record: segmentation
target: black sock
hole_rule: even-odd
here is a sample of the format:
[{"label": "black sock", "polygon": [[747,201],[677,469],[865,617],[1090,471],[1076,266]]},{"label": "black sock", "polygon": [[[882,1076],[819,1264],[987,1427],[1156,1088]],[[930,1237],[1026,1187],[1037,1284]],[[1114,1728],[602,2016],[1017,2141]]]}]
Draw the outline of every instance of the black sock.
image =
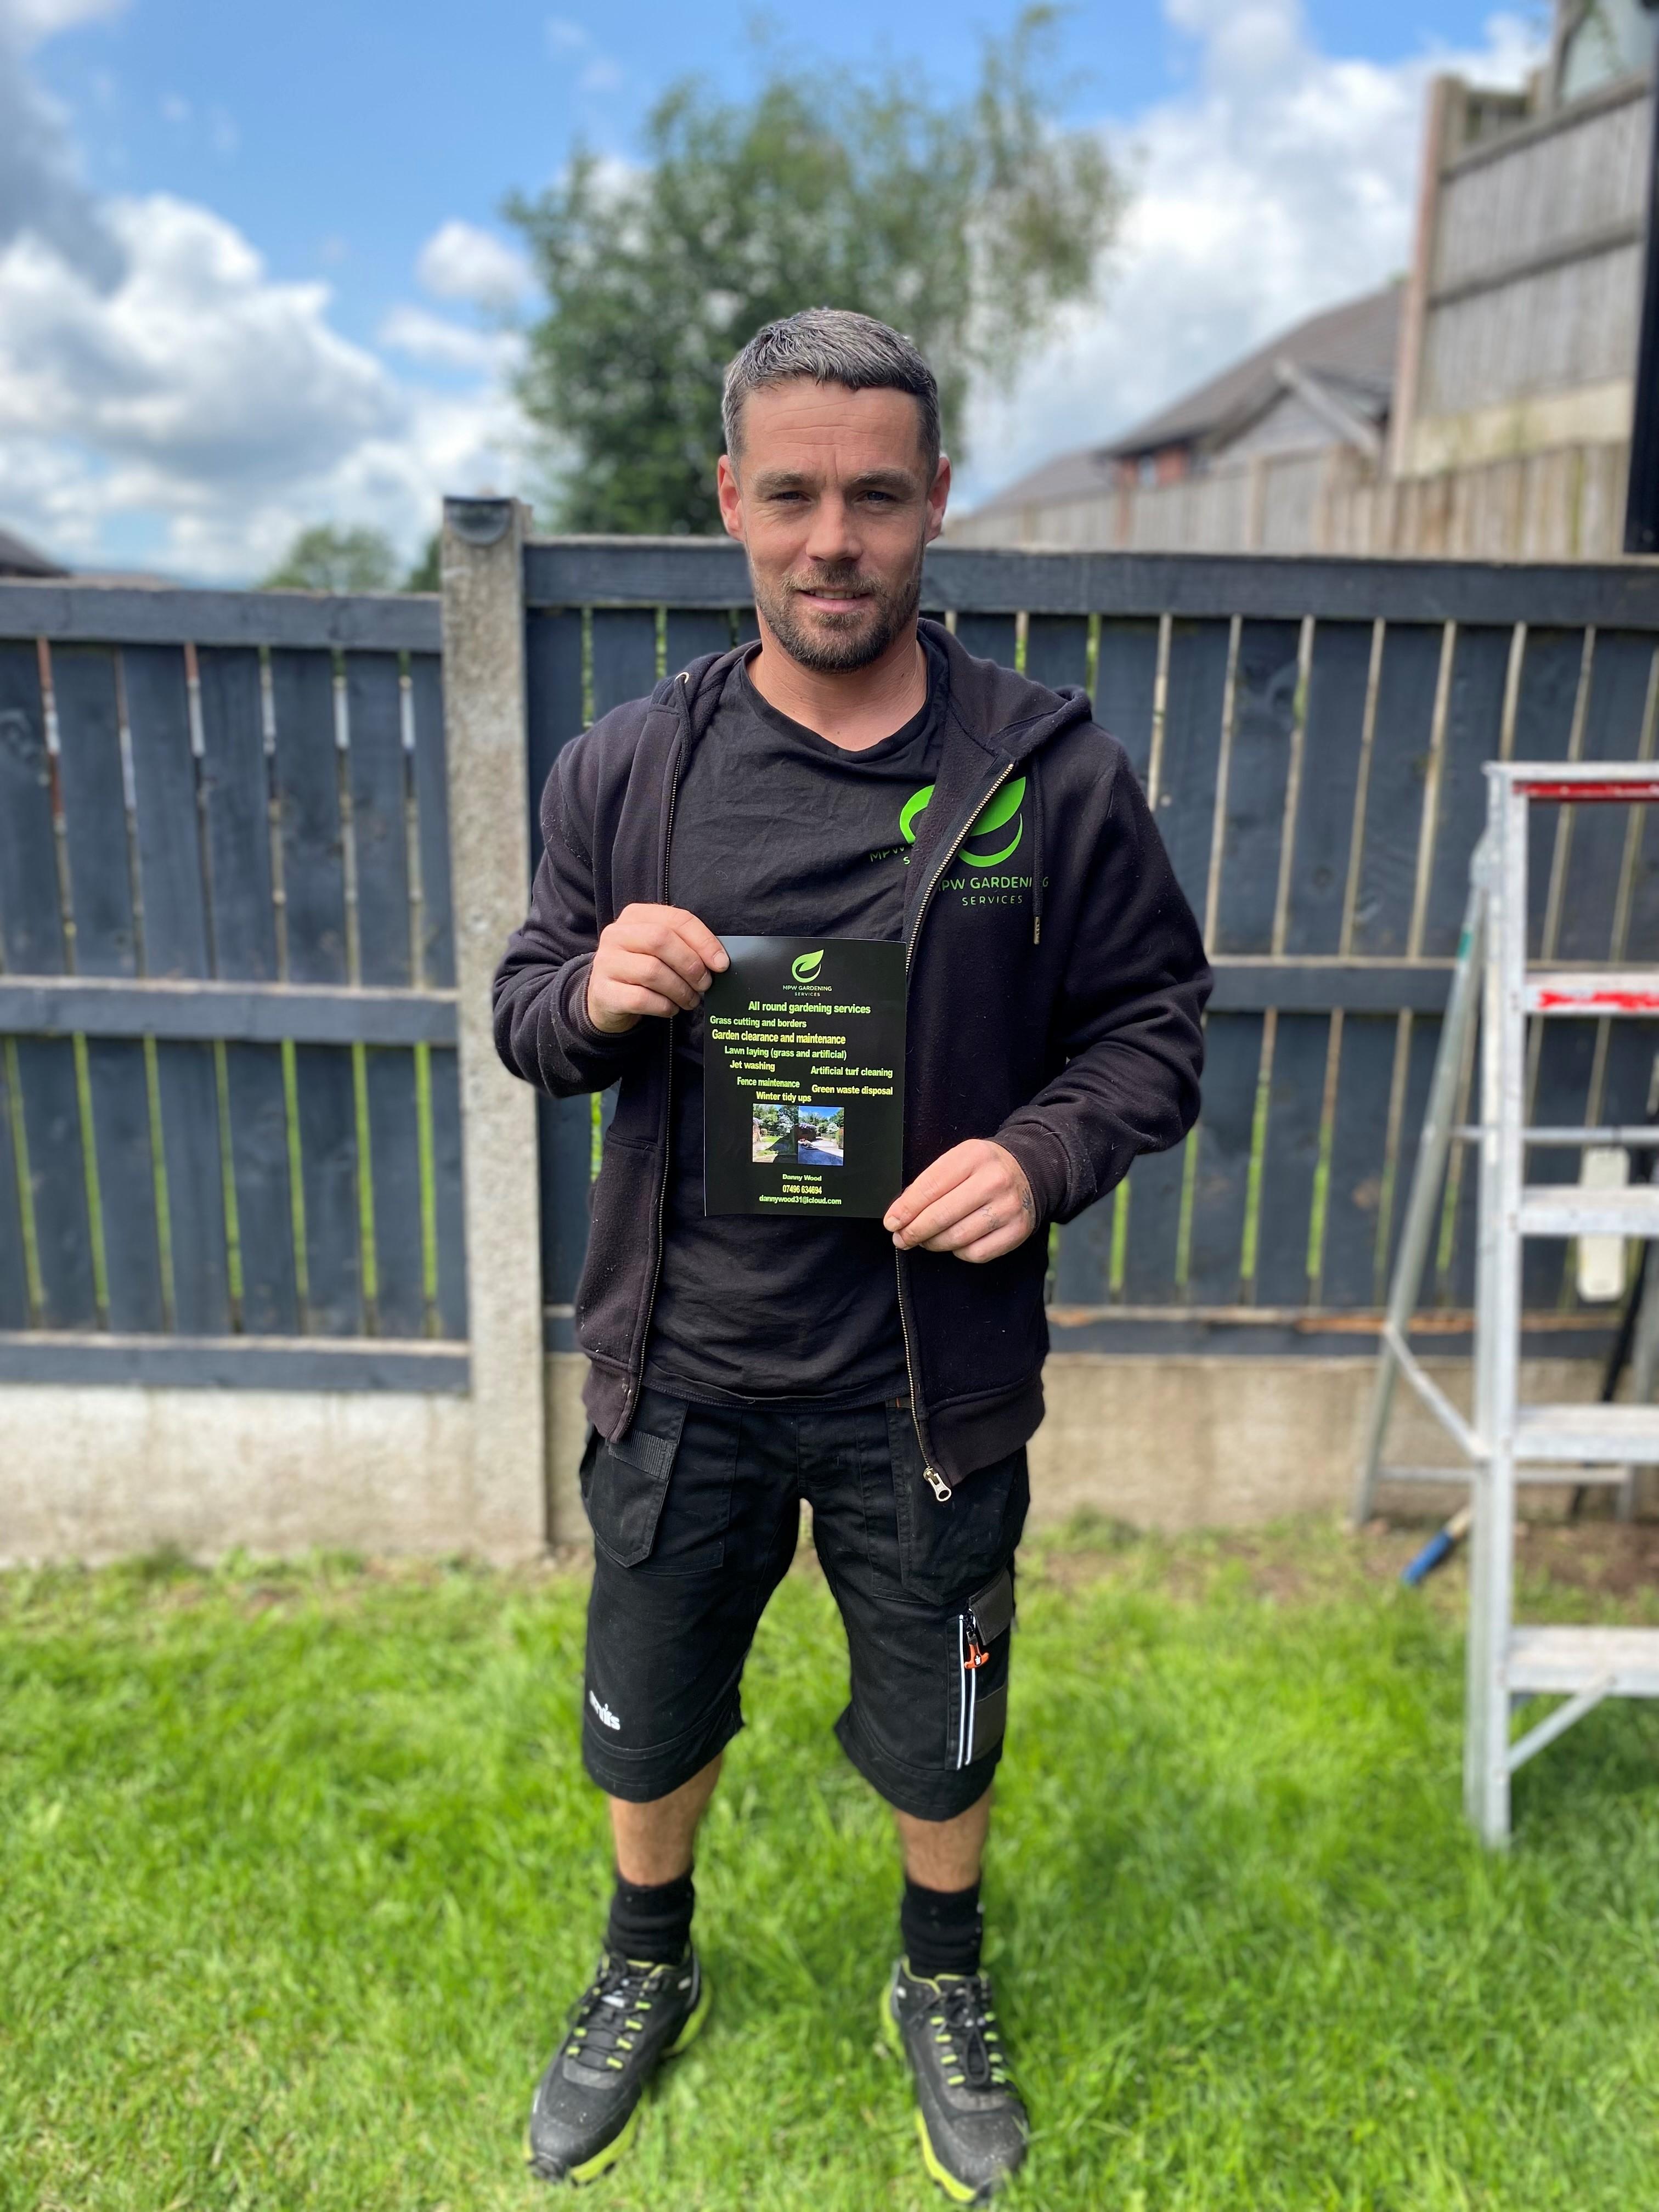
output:
[{"label": "black sock", "polygon": [[912,1973],[932,1981],[942,1974],[973,1975],[979,1970],[982,1926],[979,1882],[960,1891],[943,1892],[922,1887],[907,1876],[901,1911],[901,1931],[906,1960]]},{"label": "black sock", "polygon": [[617,1874],[611,1906],[606,1941],[609,1950],[629,1960],[674,1965],[684,1954],[689,1940],[695,1903],[693,1875],[689,1869],[684,1875],[660,1885],[634,1884]]}]

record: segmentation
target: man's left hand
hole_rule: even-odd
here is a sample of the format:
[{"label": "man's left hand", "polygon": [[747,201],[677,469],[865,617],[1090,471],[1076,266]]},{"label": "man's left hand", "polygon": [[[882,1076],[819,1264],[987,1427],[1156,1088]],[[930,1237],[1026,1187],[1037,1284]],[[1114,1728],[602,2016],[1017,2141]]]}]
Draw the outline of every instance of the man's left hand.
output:
[{"label": "man's left hand", "polygon": [[898,1195],[883,1219],[897,1247],[953,1254],[975,1265],[1002,1256],[1024,1242],[1036,1226],[1036,1209],[1026,1175],[1011,1152],[989,1139],[969,1139],[948,1150]]}]

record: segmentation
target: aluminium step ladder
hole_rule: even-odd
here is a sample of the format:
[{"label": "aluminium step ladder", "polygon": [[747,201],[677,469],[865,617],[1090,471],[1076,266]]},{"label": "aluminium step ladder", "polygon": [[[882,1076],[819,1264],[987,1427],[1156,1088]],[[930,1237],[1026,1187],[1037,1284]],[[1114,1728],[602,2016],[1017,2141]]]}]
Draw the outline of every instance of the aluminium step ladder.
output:
[{"label": "aluminium step ladder", "polygon": [[[1515,1486],[1527,1481],[1611,1483],[1630,1498],[1637,1467],[1659,1464],[1659,1408],[1646,1401],[1654,1372],[1659,1297],[1644,1301],[1636,1362],[1637,1402],[1542,1405],[1520,1402],[1522,1242],[1528,1237],[1617,1237],[1659,1241],[1659,1185],[1643,1182],[1616,1188],[1524,1184],[1523,1161],[1528,1145],[1655,1146],[1657,1127],[1526,1128],[1524,1120],[1528,1018],[1659,1016],[1659,969],[1565,969],[1527,963],[1528,810],[1534,802],[1638,804],[1659,800],[1659,771],[1650,765],[1487,763],[1489,823],[1471,864],[1471,890],[1386,1317],[1355,1500],[1356,1518],[1367,1517],[1377,1478],[1470,1481],[1473,1509],[1464,1778],[1466,1812],[1488,1844],[1508,1840],[1511,1775],[1608,1695],[1659,1697],[1659,1630],[1513,1624]],[[1455,1137],[1478,1140],[1480,1157],[1474,1416],[1467,1421],[1419,1363],[1407,1340],[1432,1231],[1441,1176]],[[1468,1468],[1390,1468],[1380,1459],[1395,1376],[1402,1375],[1454,1439]],[[1477,980],[1481,992],[1481,1115],[1474,1129],[1455,1129],[1451,1117],[1474,1026]],[[1510,1706],[1542,1695],[1566,1700],[1515,1742],[1510,1741]]]}]

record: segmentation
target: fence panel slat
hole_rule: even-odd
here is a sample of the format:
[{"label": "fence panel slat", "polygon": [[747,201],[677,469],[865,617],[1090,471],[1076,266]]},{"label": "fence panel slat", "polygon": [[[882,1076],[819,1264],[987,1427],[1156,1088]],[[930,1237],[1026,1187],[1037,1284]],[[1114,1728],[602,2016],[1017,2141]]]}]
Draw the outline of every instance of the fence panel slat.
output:
[{"label": "fence panel slat", "polygon": [[1029,617],[1024,672],[1030,679],[1053,688],[1063,685],[1083,687],[1087,678],[1089,624],[1086,617],[1033,614]]},{"label": "fence panel slat", "polygon": [[1206,1061],[1193,1205],[1188,1288],[1190,1299],[1199,1304],[1233,1304],[1240,1297],[1242,1251],[1264,1018],[1259,1014],[1223,1014],[1206,1018]]},{"label": "fence panel slat", "polygon": [[657,621],[655,609],[598,609],[592,615],[592,678],[594,716],[599,719],[619,704],[648,694],[657,683]]},{"label": "fence panel slat", "polygon": [[[184,656],[180,647],[149,646],[123,648],[123,668],[131,747],[145,969],[151,976],[206,977],[210,973],[208,917],[202,861],[203,849]],[[155,1047],[167,1204],[174,1326],[183,1334],[213,1334],[228,1331],[231,1317],[216,1077],[210,1045],[162,1041]]]},{"label": "fence panel slat", "polygon": [[1256,1303],[1273,1306],[1305,1304],[1310,1297],[1308,1257],[1316,1171],[1318,1161],[1330,1016],[1280,1013],[1277,1018],[1262,1164],[1254,1285]]},{"label": "fence panel slat", "polygon": [[224,1047],[232,1161],[240,1237],[243,1328],[250,1334],[299,1334],[301,1326],[295,1250],[288,1115],[280,1046],[231,1042]]},{"label": "fence panel slat", "polygon": [[150,976],[206,977],[210,972],[195,765],[191,750],[185,657],[179,647],[126,647],[122,657],[134,776],[136,836],[143,910],[144,968]]},{"label": "fence panel slat", "polygon": [[538,1133],[540,1146],[541,1231],[544,1298],[550,1304],[569,1304],[574,1299],[585,1253],[588,1229],[592,1149],[592,1103],[587,1096],[567,1100],[538,1097]]},{"label": "fence panel slat", "polygon": [[[70,646],[53,650],[52,670],[58,720],[65,848],[70,887],[76,969],[82,975],[131,976],[137,966],[114,655],[108,647]],[[166,1322],[156,1210],[148,1079],[143,1044],[137,1040],[92,1037],[86,1043],[86,1073],[98,1180],[109,1326],[125,1334],[161,1331]]]},{"label": "fence panel slat", "polygon": [[673,675],[687,668],[694,660],[709,653],[723,653],[730,649],[732,642],[730,616],[722,610],[668,609],[665,620],[665,659],[667,673]]},{"label": "fence panel slat", "polygon": [[1512,633],[1508,627],[1482,627],[1460,629],[1454,652],[1432,862],[1421,950],[1428,956],[1447,956],[1455,951],[1467,902],[1470,856],[1486,823],[1487,799],[1484,763],[1499,757]]},{"label": "fence panel slat", "polygon": [[1393,1016],[1345,1015],[1338,1066],[1320,1280],[1322,1304],[1332,1309],[1370,1309],[1376,1302],[1375,1281],[1379,1211],[1382,1191],[1391,1084],[1398,1024]]},{"label": "fence panel slat", "polygon": [[347,757],[350,793],[361,979],[364,983],[407,987],[411,981],[410,884],[408,866],[409,804],[403,738],[400,670],[395,654],[353,653],[346,659]]},{"label": "fence panel slat", "polygon": [[1159,770],[1157,820],[1178,880],[1200,923],[1206,913],[1217,776],[1230,642],[1230,626],[1225,622],[1181,622],[1171,626],[1163,748]]},{"label": "fence panel slat", "polygon": [[468,1335],[461,1153],[461,1115],[457,1053],[452,1048],[433,1048],[429,1054],[430,1103],[434,1162],[438,1319],[442,1336],[462,1340]]},{"label": "fence panel slat", "polygon": [[[276,777],[280,805],[289,975],[293,981],[337,983],[348,979],[343,860],[332,664],[327,654],[283,651],[271,653]],[[322,1334],[354,1334],[363,1328],[355,1091],[350,1051],[333,1047],[300,1046],[294,1055],[306,1240],[307,1311],[309,1328]]]},{"label": "fence panel slat", "polygon": [[80,1109],[73,1044],[70,1039],[20,1036],[15,1040],[31,1199],[43,1297],[42,1324],[47,1328],[92,1329],[99,1322],[87,1197]]},{"label": "fence panel slat", "polygon": [[[275,981],[279,971],[270,852],[270,803],[258,654],[249,648],[203,648],[197,653],[203,740],[202,776],[216,969],[221,978],[263,982]],[[280,1046],[230,1042],[223,1047],[229,1139],[240,1242],[242,1328],[247,1332],[292,1335],[300,1333],[286,1103]]]},{"label": "fence panel slat", "polygon": [[[1581,629],[1530,629],[1526,639],[1516,704],[1513,757],[1521,761],[1565,761],[1570,750],[1584,649],[1584,634]],[[1528,957],[1540,957],[1559,808],[1534,804],[1528,810]]]},{"label": "fence panel slat", "polygon": [[356,1090],[349,1048],[302,1045],[295,1048],[295,1082],[306,1235],[308,1323],[313,1332],[331,1335],[353,1335],[363,1330]]},{"label": "fence panel slat", "polygon": [[52,771],[46,744],[37,650],[33,643],[0,642],[0,954],[13,974],[62,974],[66,965],[52,818]]},{"label": "fence panel slat", "polygon": [[343,859],[332,663],[327,653],[282,650],[270,654],[289,981],[341,984],[348,979]]},{"label": "fence panel slat", "polygon": [[410,673],[414,736],[414,771],[422,889],[419,939],[422,981],[431,988],[453,988],[455,981],[447,769],[441,663],[435,655],[412,656]]},{"label": "fence panel slat", "polygon": [[1138,1158],[1130,1171],[1127,1230],[1124,1270],[1124,1296],[1127,1303],[1169,1306],[1184,1295],[1177,1280],[1178,1243],[1187,1144],[1169,1152]]},{"label": "fence panel slat", "polygon": [[[411,979],[408,849],[408,808],[399,672],[395,655],[351,654],[346,661],[347,715],[361,975],[364,984],[407,986]],[[424,1257],[421,1225],[421,1171],[416,1068],[411,1050],[374,1048],[365,1052],[365,1067],[374,1249],[376,1316],[380,1334],[411,1336],[422,1333],[425,1316]]]},{"label": "fence panel slat", "polygon": [[583,727],[582,617],[579,610],[532,610],[526,617],[527,752],[532,831],[531,864],[532,874],[540,860],[543,846],[540,820],[541,799],[554,762],[562,748]]},{"label": "fence panel slat", "polygon": [[[1384,1279],[1367,1304],[1384,1303],[1403,1229],[1442,1025],[1438,1017],[1413,1016],[1406,1052],[1406,1073],[1395,1169],[1392,1182]],[[1478,1158],[1471,1148],[1461,1146],[1462,1204],[1478,1184]],[[1437,1231],[1435,1242],[1431,1242],[1421,1297],[1423,1304],[1434,1304]],[[1478,1113],[1478,1103],[1472,1102],[1471,1110]]]},{"label": "fence panel slat", "polygon": [[252,649],[204,648],[197,655],[203,744],[201,780],[208,856],[215,971],[222,978],[273,982],[279,974],[271,872],[270,789],[265,753],[258,654]]},{"label": "fence panel slat", "polygon": [[1249,622],[1241,624],[1237,653],[1214,951],[1265,953],[1271,950],[1299,676],[1300,624]]},{"label": "fence panel slat", "polygon": [[1054,1303],[1059,1306],[1075,1305],[1097,1306],[1107,1304],[1110,1297],[1110,1265],[1115,1220],[1115,1193],[1090,1207],[1060,1231],[1054,1267]]},{"label": "fence panel slat", "polygon": [[421,1163],[414,1053],[410,1048],[368,1048],[364,1055],[374,1212],[377,1322],[382,1336],[418,1337],[425,1328],[425,1279],[422,1218]]},{"label": "fence panel slat", "polygon": [[[1568,961],[1598,962],[1610,957],[1629,822],[1627,809],[1616,805],[1582,805],[1571,810],[1571,822],[1555,957]],[[1607,631],[1596,636],[1581,756],[1586,761],[1630,761],[1638,757],[1643,736],[1656,645],[1652,636]]]},{"label": "fence panel slat", "polygon": [[110,976],[135,975],[137,966],[114,655],[106,647],[73,646],[53,650],[51,675],[58,716],[59,769],[76,973]]},{"label": "fence panel slat", "polygon": [[994,660],[1011,668],[1016,662],[1018,630],[1016,616],[959,611],[954,633],[963,649],[975,658]]},{"label": "fence panel slat", "polygon": [[1096,679],[1095,711],[1097,722],[1123,744],[1144,792],[1147,786],[1153,733],[1159,627],[1156,621],[1105,618],[1101,623]]},{"label": "fence panel slat", "polygon": [[1358,791],[1373,640],[1370,623],[1321,623],[1315,630],[1310,662],[1303,761],[1294,831],[1285,948],[1291,956],[1334,956],[1340,946],[1353,817]]},{"label": "fence panel slat", "polygon": [[1407,950],[1443,638],[1439,625],[1398,624],[1388,627],[1383,641],[1365,806],[1364,838],[1353,933],[1354,952],[1365,957],[1400,957]]},{"label": "fence panel slat", "polygon": [[11,1092],[3,1040],[0,1040],[0,1329],[20,1330],[30,1326],[29,1296],[16,1158],[13,1133]]}]

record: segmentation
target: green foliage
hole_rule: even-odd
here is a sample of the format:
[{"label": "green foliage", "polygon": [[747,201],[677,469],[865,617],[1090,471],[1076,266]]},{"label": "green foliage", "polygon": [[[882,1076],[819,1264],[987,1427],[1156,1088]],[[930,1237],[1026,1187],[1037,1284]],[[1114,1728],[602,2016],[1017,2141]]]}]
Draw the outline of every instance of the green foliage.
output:
[{"label": "green foliage", "polygon": [[410,570],[404,581],[403,589],[413,592],[438,592],[441,588],[441,534],[434,531],[426,540],[420,557]]},{"label": "green foliage", "polygon": [[648,118],[645,167],[623,173],[580,153],[562,181],[533,200],[516,197],[507,211],[526,233],[549,307],[531,331],[520,398],[564,466],[556,499],[559,526],[579,531],[717,532],[714,465],[722,448],[718,399],[726,364],[762,324],[813,305],[859,308],[910,334],[939,375],[948,444],[961,457],[964,398],[975,374],[1006,380],[1047,333],[1060,307],[1090,295],[1121,208],[1121,190],[1095,133],[1057,131],[1050,122],[1056,9],[1029,6],[1006,41],[987,41],[979,89],[960,104],[934,100],[910,68],[876,74],[778,64],[749,104],[722,103],[694,79],[672,87]]},{"label": "green foliage", "polygon": [[397,559],[388,538],[376,529],[324,524],[305,529],[297,535],[281,564],[263,580],[264,588],[293,588],[332,592],[383,591],[395,587]]},{"label": "green foliage", "polygon": [[[1159,1544],[1079,1527],[1067,1544],[1027,1548],[1009,1729],[987,1882],[989,1960],[1037,2135],[1007,2211],[1611,2212],[1650,2203],[1659,2161],[1659,1828],[1652,1709],[1609,1704],[1522,1772],[1515,1850],[1484,1856],[1459,1814],[1461,1593],[1455,1570],[1420,1595],[1365,1577],[1335,1531]],[[319,1562],[194,1572],[171,1558],[124,1571],[0,1577],[0,2207],[116,2212],[306,2206],[308,2212],[527,2212],[550,2201],[523,2172],[520,2139],[532,2086],[596,1951],[611,1863],[601,1802],[580,1774],[579,1728],[585,1577]],[[594,2197],[606,2210],[932,2212],[901,2073],[875,2050],[876,2000],[894,1949],[898,1881],[890,1820],[829,1733],[845,1692],[845,1647],[828,1591],[805,1570],[787,1577],[762,1628],[744,1691],[747,1716],[698,1850],[699,1930],[715,1990],[710,2031],[652,2095],[634,2151]],[[1655,1616],[1651,1595],[1619,1608],[1560,1588],[1525,1593],[1550,1615]]]}]

